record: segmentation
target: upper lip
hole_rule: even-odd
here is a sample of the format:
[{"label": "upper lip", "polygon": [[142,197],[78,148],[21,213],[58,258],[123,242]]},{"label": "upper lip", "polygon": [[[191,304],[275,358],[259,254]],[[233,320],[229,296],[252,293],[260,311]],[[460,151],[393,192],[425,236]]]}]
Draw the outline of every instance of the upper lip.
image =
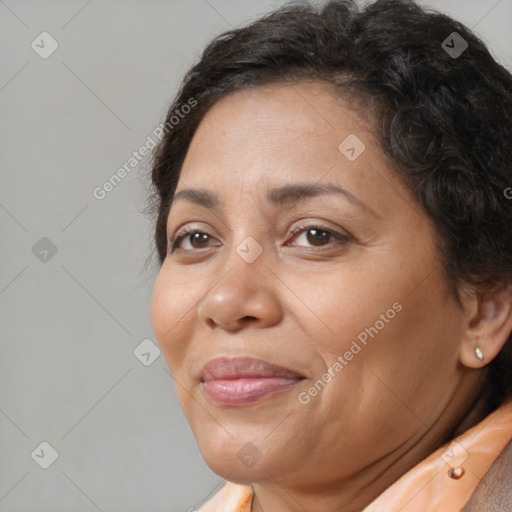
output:
[{"label": "upper lip", "polygon": [[268,362],[262,359],[247,356],[243,357],[219,357],[212,359],[206,363],[201,372],[200,378],[202,382],[218,379],[230,379],[264,377],[283,377],[296,379],[305,377],[294,371]]}]

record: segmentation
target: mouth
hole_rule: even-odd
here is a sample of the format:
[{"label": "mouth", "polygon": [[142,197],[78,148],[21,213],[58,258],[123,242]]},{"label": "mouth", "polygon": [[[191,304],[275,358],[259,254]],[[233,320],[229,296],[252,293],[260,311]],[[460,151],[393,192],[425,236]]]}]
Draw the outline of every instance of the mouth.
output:
[{"label": "mouth", "polygon": [[215,405],[236,407],[253,403],[267,396],[288,390],[306,378],[304,376],[290,369],[275,365],[264,360],[250,357],[238,357],[232,358],[220,357],[211,360],[204,366],[200,377],[206,397]]}]

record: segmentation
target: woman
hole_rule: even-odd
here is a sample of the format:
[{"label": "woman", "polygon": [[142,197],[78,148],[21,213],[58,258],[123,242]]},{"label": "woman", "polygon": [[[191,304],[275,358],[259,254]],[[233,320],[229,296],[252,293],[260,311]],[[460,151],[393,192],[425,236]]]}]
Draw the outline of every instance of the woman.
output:
[{"label": "woman", "polygon": [[506,192],[512,184],[512,77],[466,27],[443,15],[426,11],[406,0],[385,0],[360,8],[350,1],[333,1],[320,8],[290,4],[246,27],[228,32],[212,42],[186,77],[165,121],[167,130],[153,157],[151,208],[156,217],[155,238],[161,267],[152,296],[151,319],[154,331],[175,381],[180,402],[207,465],[228,482],[199,510],[206,511],[403,511],[512,510],[512,493],[506,476],[512,465],[512,338],[512,202]]}]

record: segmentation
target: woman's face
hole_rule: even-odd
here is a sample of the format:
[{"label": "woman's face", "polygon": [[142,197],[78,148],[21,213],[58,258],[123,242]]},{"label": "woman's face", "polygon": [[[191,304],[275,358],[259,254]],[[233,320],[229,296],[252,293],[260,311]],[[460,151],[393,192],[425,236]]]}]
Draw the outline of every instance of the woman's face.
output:
[{"label": "woman's face", "polygon": [[[176,192],[184,192],[171,208],[167,226],[169,241],[190,228],[168,253],[156,281],[151,306],[151,320],[156,337],[172,373],[181,404],[207,465],[224,478],[241,483],[271,480],[296,485],[329,485],[383,461],[398,460],[405,452],[426,455],[434,438],[439,440],[465,406],[452,397],[467,393],[467,373],[458,361],[463,315],[445,287],[432,225],[395,174],[375,140],[367,120],[324,84],[303,82],[293,86],[281,84],[255,88],[231,94],[214,105],[199,126],[184,162]],[[229,360],[236,357],[261,360],[288,370],[280,373],[247,359]],[[224,357],[216,368],[204,371],[206,363]]]}]

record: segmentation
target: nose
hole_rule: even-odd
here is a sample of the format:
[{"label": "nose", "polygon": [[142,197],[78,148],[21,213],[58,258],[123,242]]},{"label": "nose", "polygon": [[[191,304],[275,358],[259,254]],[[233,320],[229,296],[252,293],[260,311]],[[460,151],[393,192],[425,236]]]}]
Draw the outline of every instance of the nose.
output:
[{"label": "nose", "polygon": [[265,265],[240,261],[230,267],[206,294],[198,309],[199,320],[210,329],[220,328],[230,332],[234,332],[250,325],[257,328],[270,327],[279,323],[283,316],[283,308],[278,293],[279,278]]}]

